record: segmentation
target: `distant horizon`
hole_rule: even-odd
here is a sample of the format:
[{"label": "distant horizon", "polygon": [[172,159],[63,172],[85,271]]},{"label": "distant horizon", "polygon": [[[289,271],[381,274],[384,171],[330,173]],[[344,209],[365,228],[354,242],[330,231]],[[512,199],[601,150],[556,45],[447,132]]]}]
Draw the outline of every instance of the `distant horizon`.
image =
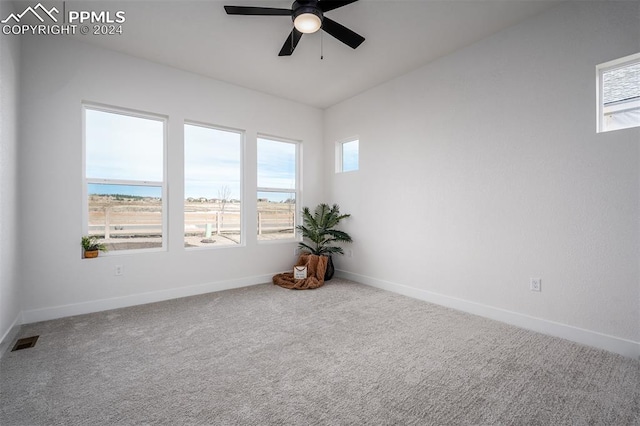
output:
[{"label": "distant horizon", "polygon": [[[162,188],[155,186],[142,186],[132,185],[110,184],[90,183],[88,186],[88,196],[113,196],[134,197],[162,199]],[[258,192],[256,199],[267,199],[268,202],[281,203],[291,199],[295,200],[295,193],[286,193]],[[190,198],[195,199],[220,200],[220,197],[194,196],[188,196],[183,199],[186,201]],[[232,200],[242,202],[241,198],[228,197],[228,201]]]},{"label": "distant horizon", "polygon": [[117,195],[155,198],[162,198],[162,187],[158,186],[125,185],[117,184],[88,183],[88,195],[112,196]]}]

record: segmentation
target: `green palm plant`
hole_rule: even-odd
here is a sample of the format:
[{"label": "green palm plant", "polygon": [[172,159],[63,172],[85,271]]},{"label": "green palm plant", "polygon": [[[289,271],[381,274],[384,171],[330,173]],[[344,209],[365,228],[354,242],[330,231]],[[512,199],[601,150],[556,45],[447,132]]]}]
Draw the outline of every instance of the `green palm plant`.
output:
[{"label": "green palm plant", "polygon": [[340,214],[339,207],[336,203],[331,207],[326,204],[319,204],[312,213],[308,207],[304,207],[302,211],[303,219],[303,225],[295,226],[301,233],[304,239],[308,240],[309,244],[301,241],[298,246],[301,250],[309,252],[316,255],[344,254],[343,248],[332,244],[342,242],[351,243],[352,239],[347,233],[333,228],[337,226],[341,220],[350,217],[350,214]]}]

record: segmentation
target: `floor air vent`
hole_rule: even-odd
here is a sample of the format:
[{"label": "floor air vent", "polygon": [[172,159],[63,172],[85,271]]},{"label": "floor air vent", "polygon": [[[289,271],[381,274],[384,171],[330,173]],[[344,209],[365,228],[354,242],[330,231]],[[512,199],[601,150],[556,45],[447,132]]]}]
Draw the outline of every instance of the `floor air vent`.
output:
[{"label": "floor air vent", "polygon": [[38,340],[39,336],[33,336],[31,337],[30,337],[18,339],[12,350],[13,351],[14,351],[31,348],[35,346],[37,340]]}]

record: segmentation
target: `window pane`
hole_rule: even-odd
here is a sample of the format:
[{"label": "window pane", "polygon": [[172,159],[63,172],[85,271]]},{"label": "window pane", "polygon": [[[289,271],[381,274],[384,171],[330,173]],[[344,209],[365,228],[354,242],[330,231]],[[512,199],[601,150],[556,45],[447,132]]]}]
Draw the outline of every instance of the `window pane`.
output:
[{"label": "window pane", "polygon": [[615,130],[640,126],[640,63],[637,58],[638,55],[633,55],[626,66],[623,59],[622,65],[618,64],[613,68],[602,71],[601,75],[602,95],[602,104],[601,131],[606,131]]},{"label": "window pane", "polygon": [[295,217],[296,207],[295,192],[258,192],[258,240],[267,240],[290,239],[295,238]]},{"label": "window pane", "polygon": [[640,62],[634,64],[618,68],[603,72],[603,100],[604,104],[628,100],[634,98],[640,98]]},{"label": "window pane", "polygon": [[234,245],[241,243],[241,157],[242,137],[240,133],[194,125],[185,125],[185,206],[185,246],[190,247]]},{"label": "window pane", "polygon": [[90,235],[98,235],[111,251],[162,247],[162,187],[156,186],[98,184],[87,184],[89,214],[88,229]]},{"label": "window pane", "polygon": [[266,139],[258,138],[257,142],[258,174],[258,187],[269,188],[290,189],[295,190],[296,186],[296,144],[276,141]]},{"label": "window pane", "polygon": [[607,108],[605,106],[604,123],[605,130],[616,130],[640,126],[640,99],[637,103],[637,107],[633,109],[628,109],[616,112],[615,111],[607,112]]},{"label": "window pane", "polygon": [[359,166],[359,140],[347,142],[342,144],[342,171],[345,172],[358,170]]},{"label": "window pane", "polygon": [[86,108],[85,112],[86,178],[150,181],[159,182],[163,180],[163,161],[164,121],[95,110]]}]

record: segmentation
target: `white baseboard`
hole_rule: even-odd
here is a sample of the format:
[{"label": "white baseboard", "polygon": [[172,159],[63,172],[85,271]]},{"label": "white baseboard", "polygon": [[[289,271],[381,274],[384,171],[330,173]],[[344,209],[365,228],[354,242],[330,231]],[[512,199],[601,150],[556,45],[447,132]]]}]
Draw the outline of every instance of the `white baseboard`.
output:
[{"label": "white baseboard", "polygon": [[572,326],[490,306],[399,284],[341,270],[336,270],[336,276],[342,278],[428,302],[440,305],[502,322],[541,333],[562,338],[582,344],[602,349],[635,359],[640,359],[640,342],[625,339],[593,331]]},{"label": "white baseboard", "polygon": [[22,311],[22,323],[25,324],[90,313],[168,300],[231,289],[244,287],[271,282],[273,274],[263,275],[230,280],[213,282],[190,286],[143,293],[120,297],[90,301],[66,305]]},{"label": "white baseboard", "polygon": [[17,335],[20,329],[22,322],[22,312],[19,312],[15,319],[11,325],[6,331],[0,340],[0,359],[6,352],[8,347]]}]

